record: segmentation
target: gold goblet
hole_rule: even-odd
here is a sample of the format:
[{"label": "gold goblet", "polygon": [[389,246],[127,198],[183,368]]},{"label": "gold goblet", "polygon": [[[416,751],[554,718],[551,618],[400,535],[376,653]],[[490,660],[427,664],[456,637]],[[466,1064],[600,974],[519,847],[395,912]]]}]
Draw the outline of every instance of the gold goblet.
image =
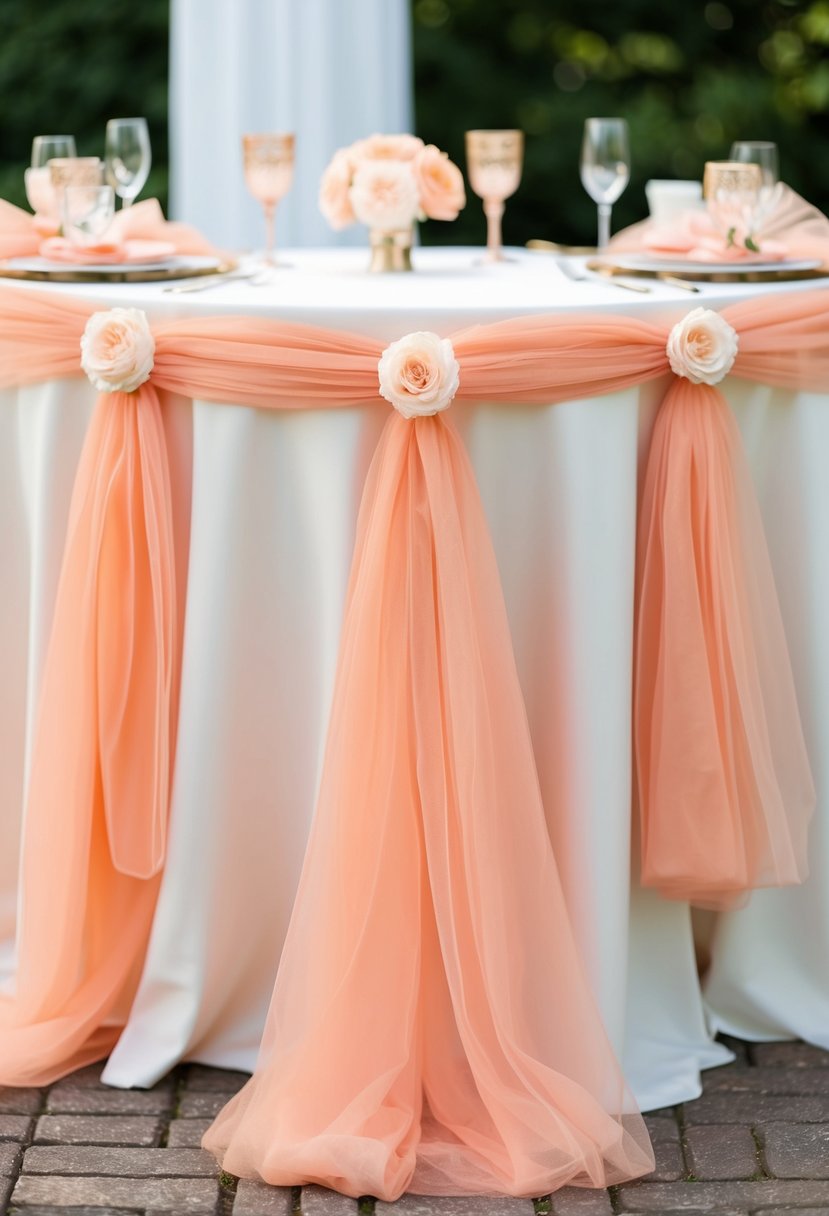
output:
[{"label": "gold goblet", "polygon": [[264,261],[270,267],[276,266],[274,234],[275,214],[277,204],[290,188],[293,181],[295,153],[295,136],[291,133],[275,133],[277,134],[244,135],[242,139],[245,179],[248,190],[262,206],[265,220],[266,238]]},{"label": "gold goblet", "polygon": [[523,157],[524,136],[521,130],[472,130],[466,132],[466,151],[468,175],[472,190],[483,200],[483,209],[487,219],[487,252],[485,260],[494,262],[506,260],[502,251],[501,224],[505,200],[515,192],[520,182]]},{"label": "gold goblet", "polygon": [[729,247],[740,239],[750,250],[756,246],[753,240],[762,183],[762,174],[759,164],[732,161],[711,161],[704,164],[703,191],[709,213],[714,223],[726,238]]}]

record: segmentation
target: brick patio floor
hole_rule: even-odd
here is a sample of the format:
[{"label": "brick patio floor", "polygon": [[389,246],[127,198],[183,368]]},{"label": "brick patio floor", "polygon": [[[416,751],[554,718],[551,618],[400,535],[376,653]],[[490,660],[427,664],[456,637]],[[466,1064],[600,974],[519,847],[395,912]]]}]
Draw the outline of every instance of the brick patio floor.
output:
[{"label": "brick patio floor", "polygon": [[776,1216],[784,1212],[829,1216],[829,1053],[800,1043],[749,1045],[729,1041],[739,1056],[735,1064],[705,1073],[705,1093],[699,1101],[646,1116],[656,1150],[657,1170],[648,1180],[605,1191],[566,1190],[536,1201],[499,1198],[430,1199],[407,1197],[395,1205],[353,1200],[317,1187],[279,1189],[220,1175],[212,1158],[199,1148],[200,1137],[214,1114],[245,1080],[245,1075],[196,1065],[180,1067],[150,1091],[108,1089],[100,1084],[100,1066],[84,1069],[46,1089],[0,1089],[0,1210],[25,1216],[232,1216],[371,1216],[498,1216],[558,1216],[609,1216],[613,1213],[646,1213],[670,1216],[716,1213],[720,1216]]}]

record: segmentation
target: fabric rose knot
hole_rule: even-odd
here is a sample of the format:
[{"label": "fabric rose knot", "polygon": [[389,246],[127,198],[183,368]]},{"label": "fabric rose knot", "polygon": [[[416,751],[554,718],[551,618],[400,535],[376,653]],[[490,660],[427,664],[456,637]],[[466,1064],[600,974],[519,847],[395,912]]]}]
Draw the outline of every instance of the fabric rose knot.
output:
[{"label": "fabric rose knot", "polygon": [[735,360],[738,347],[738,335],[731,325],[717,312],[700,307],[692,311],[673,327],[667,341],[667,353],[671,368],[676,375],[681,376],[696,384],[704,383],[710,385],[717,384],[728,374]]},{"label": "fabric rose knot", "polygon": [[431,332],[414,332],[391,344],[384,352],[378,364],[380,394],[407,418],[432,415],[447,408],[458,391],[460,370],[451,341]]},{"label": "fabric rose knot", "polygon": [[114,308],[107,311],[96,312],[88,320],[81,341],[81,367],[96,388],[104,392],[132,392],[149,379],[154,363],[155,344],[145,312],[139,309],[127,308]]}]

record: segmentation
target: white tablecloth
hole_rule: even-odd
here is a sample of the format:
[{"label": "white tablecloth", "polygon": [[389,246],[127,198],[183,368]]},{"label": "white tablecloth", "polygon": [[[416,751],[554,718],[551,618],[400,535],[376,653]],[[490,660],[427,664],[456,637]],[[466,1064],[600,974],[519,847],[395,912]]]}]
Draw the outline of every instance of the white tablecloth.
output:
[{"label": "white tablecloth", "polygon": [[[697,979],[690,912],[630,883],[632,623],[637,485],[662,384],[544,408],[453,406],[476,471],[498,557],[548,820],[578,943],[607,1025],[643,1109],[697,1097],[700,1070],[730,1058],[711,1033],[719,1027],[750,1038],[802,1036],[829,1048],[829,651],[822,628],[829,591],[829,491],[823,455],[829,448],[829,394],[790,393],[728,380],[723,386],[743,432],[764,515],[820,801],[812,841],[812,876],[801,890],[756,894],[745,909],[717,919],[706,998]],[[168,399],[165,411],[174,487],[183,637],[180,707],[168,860],[139,994],[104,1079],[121,1086],[150,1084],[181,1058],[250,1070],[254,1063],[314,807],[360,492],[385,414],[383,408],[286,413]],[[448,334],[468,325],[527,313],[608,311],[674,319],[700,304],[716,308],[752,292],[802,290],[802,285],[707,287],[696,297],[659,283],[644,297],[602,283],[571,284],[544,255],[519,254],[503,267],[479,267],[471,251],[418,250],[414,276],[367,276],[364,251],[303,252],[270,286],[229,285],[203,294],[173,295],[152,284],[47,288],[108,306],[128,304],[160,316],[255,314],[370,333],[388,341],[417,328]],[[5,575],[0,607],[0,917],[10,955],[14,920],[15,867],[31,732],[75,469],[95,395],[85,379],[0,393],[0,567]]]}]

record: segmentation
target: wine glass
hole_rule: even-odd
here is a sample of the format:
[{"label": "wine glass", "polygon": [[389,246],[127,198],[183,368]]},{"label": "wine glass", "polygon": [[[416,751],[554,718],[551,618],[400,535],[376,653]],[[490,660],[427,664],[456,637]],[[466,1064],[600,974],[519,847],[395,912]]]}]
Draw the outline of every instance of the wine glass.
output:
[{"label": "wine glass", "polygon": [[483,209],[487,219],[487,248],[486,261],[496,262],[506,260],[502,250],[501,220],[505,209],[505,200],[515,192],[520,182],[523,162],[524,134],[519,130],[469,130],[465,137],[468,176],[472,190],[483,200]]},{"label": "wine glass", "polygon": [[77,154],[74,137],[69,135],[41,135],[33,139],[30,167],[23,172],[27,199],[33,211],[39,216],[57,218],[57,200],[51,179],[51,175],[48,163],[51,158],[75,158]]},{"label": "wine glass", "polygon": [[250,134],[242,136],[243,158],[245,182],[250,193],[262,206],[265,220],[266,238],[263,262],[269,267],[280,265],[275,258],[275,240],[274,231],[276,206],[289,190],[293,182],[295,151],[295,135],[291,133],[274,133],[270,134]]},{"label": "wine glass", "polygon": [[754,223],[762,180],[761,170],[757,164],[732,161],[710,161],[705,164],[703,183],[703,191],[709,214],[713,222],[725,239],[729,249],[736,244],[744,245],[751,251],[756,247],[753,238]]},{"label": "wine glass", "polygon": [[734,162],[759,165],[761,176],[757,209],[754,219],[755,226],[759,227],[775,208],[783,191],[779,179],[779,161],[777,145],[770,141],[734,141],[730,151],[730,161]]},{"label": "wine glass", "polygon": [[49,160],[55,158],[74,158],[77,154],[74,137],[70,135],[44,135],[33,138],[31,161],[31,168],[43,168],[47,166]]},{"label": "wine glass", "polygon": [[146,118],[120,118],[107,121],[105,144],[105,163],[107,180],[121,200],[123,208],[129,207],[140,192],[146,182],[151,166],[151,150]]},{"label": "wine glass", "polygon": [[582,183],[586,191],[598,207],[598,249],[604,249],[609,241],[612,204],[618,199],[628,184],[630,173],[630,158],[628,128],[625,120],[620,118],[588,118],[585,123],[581,154],[580,173]]},{"label": "wine glass", "polygon": [[73,244],[81,246],[99,246],[112,222],[115,208],[115,195],[112,187],[108,185],[77,185],[66,187],[63,192],[62,207],[63,233]]}]

